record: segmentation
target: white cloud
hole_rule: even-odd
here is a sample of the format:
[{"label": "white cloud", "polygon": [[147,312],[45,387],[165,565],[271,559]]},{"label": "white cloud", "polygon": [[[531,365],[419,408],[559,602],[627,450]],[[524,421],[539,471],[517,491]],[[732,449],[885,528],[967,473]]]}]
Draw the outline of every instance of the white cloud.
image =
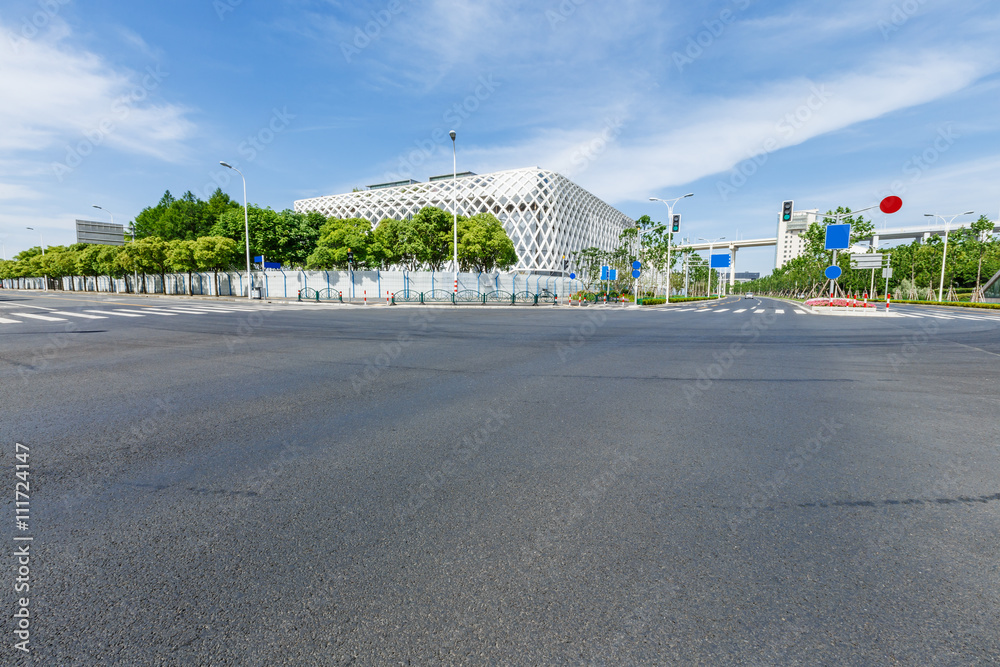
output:
[{"label": "white cloud", "polygon": [[10,37],[2,41],[4,53],[0,60],[0,82],[6,94],[0,100],[0,124],[6,129],[0,136],[0,151],[37,151],[85,142],[170,161],[179,160],[186,150],[183,142],[193,135],[194,126],[186,117],[190,110],[177,105],[154,101],[170,73],[153,64],[144,71],[115,69],[95,54],[70,46],[70,30],[61,19],[53,19],[50,30],[29,40],[16,36],[0,23],[0,31]]},{"label": "white cloud", "polygon": [[[846,74],[823,81],[803,79],[761,85],[759,92],[739,97],[691,99],[685,104],[690,111],[684,118],[666,118],[658,113],[638,116],[626,122],[621,131],[592,162],[581,168],[580,148],[598,140],[611,116],[605,111],[586,128],[542,131],[532,138],[507,145],[478,147],[466,153],[470,161],[497,169],[535,164],[562,172],[586,186],[592,184],[610,201],[641,200],[665,187],[685,184],[713,174],[724,173],[755,155],[773,152],[891,113],[945,97],[969,86],[990,70],[986,64],[959,54],[927,53],[876,69]],[[627,113],[636,114],[641,105],[635,103]]]}]

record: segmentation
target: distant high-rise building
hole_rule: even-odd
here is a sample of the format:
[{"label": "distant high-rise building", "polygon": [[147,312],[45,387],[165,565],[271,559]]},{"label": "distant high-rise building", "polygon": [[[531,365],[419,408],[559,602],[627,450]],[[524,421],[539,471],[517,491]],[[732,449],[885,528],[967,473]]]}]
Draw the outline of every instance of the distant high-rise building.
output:
[{"label": "distant high-rise building", "polygon": [[776,250],[775,269],[780,268],[789,261],[803,254],[805,247],[804,234],[812,223],[819,220],[817,208],[812,210],[794,211],[790,222],[784,222],[780,213],[778,217],[777,240]]}]

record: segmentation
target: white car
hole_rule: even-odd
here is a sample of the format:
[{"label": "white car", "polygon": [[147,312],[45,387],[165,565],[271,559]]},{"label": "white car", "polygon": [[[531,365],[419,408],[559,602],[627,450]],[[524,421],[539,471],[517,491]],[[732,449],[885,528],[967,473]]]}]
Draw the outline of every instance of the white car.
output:
[{"label": "white car", "polygon": [[753,299],[754,298],[754,294],[752,293],[747,293],[745,296],[745,298],[749,299]]}]

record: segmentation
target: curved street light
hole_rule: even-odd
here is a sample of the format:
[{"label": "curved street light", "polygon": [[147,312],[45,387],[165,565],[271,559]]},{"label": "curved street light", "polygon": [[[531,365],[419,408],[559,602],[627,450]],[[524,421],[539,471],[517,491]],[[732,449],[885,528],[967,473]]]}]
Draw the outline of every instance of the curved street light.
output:
[{"label": "curved street light", "polygon": [[974,215],[973,210],[958,214],[954,214],[949,217],[938,214],[923,214],[927,217],[941,218],[945,225],[945,232],[943,253],[941,275],[939,286],[939,291],[938,302],[943,301],[943,287],[945,272],[945,266],[948,244],[948,240],[950,224],[958,217],[965,215]]},{"label": "curved street light", "polygon": [[252,278],[250,260],[249,231],[247,197],[245,177],[239,169],[221,160],[220,165],[233,170],[240,174],[243,184],[244,198],[245,220],[246,261],[248,288],[248,300],[252,300]]},{"label": "curved street light", "polygon": [[672,232],[668,229],[672,225],[673,213],[673,209],[677,202],[682,199],[694,196],[694,193],[687,194],[670,200],[650,197],[650,201],[658,201],[664,203],[668,208],[668,219],[666,224],[668,225],[667,240],[666,302],[668,305],[670,300],[670,280],[672,269],[671,244]]}]

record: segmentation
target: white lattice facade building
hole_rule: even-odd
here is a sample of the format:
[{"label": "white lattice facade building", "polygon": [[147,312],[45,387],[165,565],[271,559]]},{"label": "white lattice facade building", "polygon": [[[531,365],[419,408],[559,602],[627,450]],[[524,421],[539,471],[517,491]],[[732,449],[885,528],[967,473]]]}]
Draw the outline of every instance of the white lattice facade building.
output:
[{"label": "white lattice facade building", "polygon": [[458,181],[439,177],[429,182],[412,182],[392,187],[374,187],[363,191],[296,201],[294,207],[297,212],[318,212],[329,218],[365,218],[375,226],[384,219],[408,219],[425,207],[432,206],[451,212],[456,198],[458,214],[466,216],[489,212],[500,220],[513,243],[519,260],[515,270],[562,272],[562,258],[577,250],[593,246],[606,250],[615,249],[621,230],[636,223],[630,218],[559,174],[537,168],[526,168],[479,175],[459,175]]}]

